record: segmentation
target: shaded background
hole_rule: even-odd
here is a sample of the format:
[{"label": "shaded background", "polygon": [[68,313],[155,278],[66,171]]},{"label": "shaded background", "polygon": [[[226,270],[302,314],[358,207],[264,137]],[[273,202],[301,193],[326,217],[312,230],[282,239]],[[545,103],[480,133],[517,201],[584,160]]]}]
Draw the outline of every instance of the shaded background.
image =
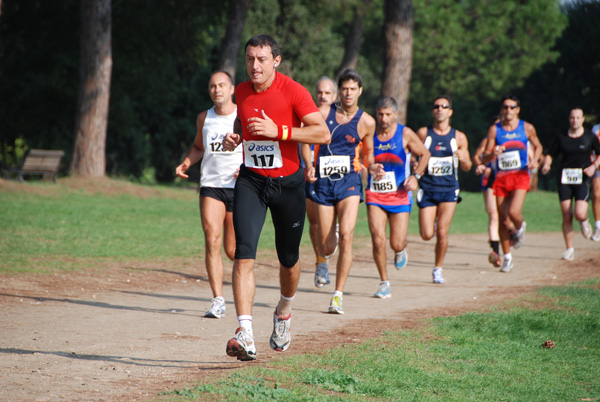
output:
[{"label": "shaded background", "polygon": [[[596,1],[556,1],[414,0],[413,62],[407,125],[415,130],[430,123],[429,107],[432,98],[441,93],[451,94],[454,104],[453,126],[467,133],[473,151],[498,113],[501,94],[516,93],[522,100],[521,117],[535,125],[544,148],[548,148],[556,134],[567,129],[570,107],[581,106],[587,115],[587,127],[599,122],[600,76],[600,3]],[[230,1],[191,1],[112,0],[112,46],[113,64],[106,148],[107,175],[150,183],[174,181],[174,170],[194,139],[196,113],[212,106],[207,91],[208,77],[218,64],[221,43],[226,32]],[[27,148],[65,149],[62,174],[67,174],[73,149],[78,87],[79,61],[80,1],[2,0],[0,20],[0,162],[13,165]],[[344,56],[344,48],[356,7],[363,3],[355,0],[310,1],[268,0],[250,2],[241,45],[253,34],[266,33],[275,37],[282,47],[284,62],[280,69],[313,91],[315,81],[322,75],[334,76]],[[372,0],[365,11],[363,37],[356,44],[361,51],[356,69],[363,75],[365,90],[359,105],[371,114],[381,92],[384,46],[383,31],[383,0]],[[462,189],[478,191],[478,178],[469,172],[462,177]],[[241,48],[237,71],[238,83],[246,78]],[[540,177],[540,188],[554,189],[554,178]]]}]

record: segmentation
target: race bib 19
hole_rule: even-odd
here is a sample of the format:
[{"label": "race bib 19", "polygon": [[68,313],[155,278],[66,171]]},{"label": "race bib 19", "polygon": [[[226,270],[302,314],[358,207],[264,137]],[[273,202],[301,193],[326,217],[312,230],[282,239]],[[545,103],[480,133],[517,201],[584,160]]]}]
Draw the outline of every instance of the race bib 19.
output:
[{"label": "race bib 19", "polygon": [[515,151],[504,152],[498,156],[498,165],[501,170],[516,170],[521,168],[521,161],[519,151],[515,150]]},{"label": "race bib 19", "polygon": [[583,180],[583,169],[579,168],[566,168],[562,170],[561,181],[562,184],[566,184],[575,185],[582,184]]},{"label": "race bib 19", "polygon": [[385,175],[382,179],[378,181],[372,180],[371,183],[370,189],[372,192],[383,193],[397,192],[397,185],[396,181],[395,172],[392,171],[388,172],[386,170]]},{"label": "race bib 19", "polygon": [[320,177],[327,177],[338,174],[343,175],[350,173],[350,157],[347,155],[343,156],[335,155],[330,155],[328,156],[321,156],[319,159],[319,171]]},{"label": "race bib 19", "polygon": [[428,174],[432,176],[445,176],[453,174],[453,159],[452,155],[447,157],[430,157],[428,164]]},{"label": "race bib 19", "polygon": [[283,165],[281,152],[278,141],[244,141],[244,164],[250,168],[270,169],[281,168]]}]

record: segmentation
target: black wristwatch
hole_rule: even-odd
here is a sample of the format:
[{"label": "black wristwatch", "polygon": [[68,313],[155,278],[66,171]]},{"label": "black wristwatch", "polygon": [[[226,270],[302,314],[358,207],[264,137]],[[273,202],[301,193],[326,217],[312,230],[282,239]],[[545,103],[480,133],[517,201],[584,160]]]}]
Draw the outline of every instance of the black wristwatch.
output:
[{"label": "black wristwatch", "polygon": [[418,180],[422,179],[421,178],[421,175],[417,173],[413,173],[412,175]]}]

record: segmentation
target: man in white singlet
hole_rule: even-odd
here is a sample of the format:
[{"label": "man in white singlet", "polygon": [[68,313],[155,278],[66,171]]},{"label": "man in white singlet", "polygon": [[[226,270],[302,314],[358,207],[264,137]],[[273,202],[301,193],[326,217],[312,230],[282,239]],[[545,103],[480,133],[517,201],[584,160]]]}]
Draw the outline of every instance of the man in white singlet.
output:
[{"label": "man in white singlet", "polygon": [[226,309],[223,293],[223,277],[224,271],[221,250],[224,236],[225,242],[225,252],[229,259],[233,260],[235,251],[235,239],[232,214],[235,181],[242,161],[242,148],[238,147],[232,151],[226,151],[221,143],[227,132],[231,132],[237,116],[237,107],[232,98],[235,88],[231,77],[228,73],[220,71],[212,75],[209,82],[209,93],[214,107],[199,114],[197,118],[197,132],[195,140],[188,154],[174,172],[181,178],[188,178],[186,171],[202,158],[200,189],[200,212],[205,241],[205,264],[213,296],[211,308],[205,313],[205,317],[214,318],[224,318]]}]

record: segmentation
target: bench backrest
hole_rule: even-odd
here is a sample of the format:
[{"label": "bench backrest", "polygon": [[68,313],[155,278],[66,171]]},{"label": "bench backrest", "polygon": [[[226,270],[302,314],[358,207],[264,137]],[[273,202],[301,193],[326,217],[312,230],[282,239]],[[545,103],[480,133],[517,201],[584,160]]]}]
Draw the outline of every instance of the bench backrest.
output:
[{"label": "bench backrest", "polygon": [[20,171],[27,172],[56,173],[59,169],[61,160],[64,155],[64,151],[60,150],[50,150],[30,149],[25,156]]}]

